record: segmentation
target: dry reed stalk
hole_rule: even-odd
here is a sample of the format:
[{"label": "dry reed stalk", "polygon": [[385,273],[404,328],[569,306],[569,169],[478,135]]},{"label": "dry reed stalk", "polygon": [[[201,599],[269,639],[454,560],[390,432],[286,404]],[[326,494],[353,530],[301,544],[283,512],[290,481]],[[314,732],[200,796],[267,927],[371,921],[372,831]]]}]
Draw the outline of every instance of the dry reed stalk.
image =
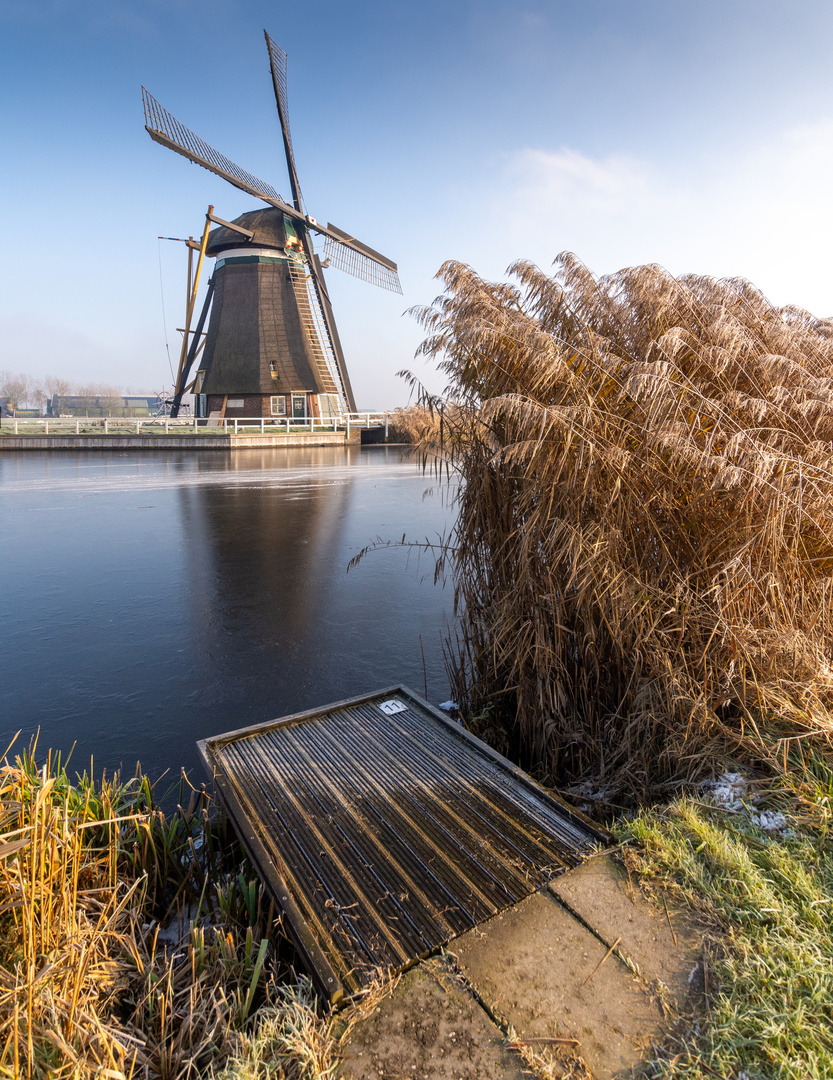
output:
[{"label": "dry reed stalk", "polygon": [[393,441],[415,444],[419,444],[439,431],[439,417],[431,409],[418,404],[414,404],[404,408],[398,408],[387,415],[389,430],[389,437]]},{"label": "dry reed stalk", "polygon": [[829,747],[833,723],[833,460],[833,323],[794,308],[775,309],[748,281],[673,276],[658,266],[636,267],[597,279],[571,254],[562,254],[553,278],[526,262],[509,268],[515,283],[490,284],[458,262],[443,265],[444,295],[417,315],[429,334],[420,351],[437,359],[449,385],[445,401],[425,396],[422,403],[442,422],[421,443],[461,476],[455,532],[450,543],[461,629],[450,660],[455,695],[473,716],[499,717],[531,760],[541,762],[563,783],[592,777],[605,788],[642,797],[700,774],[730,752],[778,766],[799,739]]},{"label": "dry reed stalk", "polygon": [[[0,1077],[160,1077],[166,1080],[185,1080],[224,1060],[235,1044],[236,1033],[263,999],[269,943],[263,932],[273,921],[254,882],[227,876],[226,853],[216,845],[218,829],[204,815],[204,794],[196,792],[187,810],[180,809],[169,819],[153,805],[150,787],[142,777],[123,786],[117,778],[94,785],[85,779],[72,786],[57,761],[37,767],[31,754],[0,767],[0,916]],[[156,920],[197,901],[195,919],[185,915],[179,943],[162,944]],[[199,860],[192,835],[197,829],[203,842]]]}]

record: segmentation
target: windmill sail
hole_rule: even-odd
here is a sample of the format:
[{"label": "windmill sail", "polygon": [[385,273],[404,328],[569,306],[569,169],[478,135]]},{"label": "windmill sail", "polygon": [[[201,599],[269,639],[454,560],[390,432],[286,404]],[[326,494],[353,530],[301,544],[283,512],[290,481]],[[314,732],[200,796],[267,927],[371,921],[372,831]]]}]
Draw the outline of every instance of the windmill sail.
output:
[{"label": "windmill sail", "polygon": [[152,139],[225,179],[240,189],[267,202],[285,204],[278,192],[269,184],[250,174],[232,162],[183,125],[156,100],[146,89],[142,87],[146,129]]},{"label": "windmill sail", "polygon": [[310,275],[307,283],[311,307],[315,315],[316,329],[331,368],[337,380],[340,399],[349,411],[356,411],[356,404],[338,334],[320,260],[313,250],[311,240],[308,234],[304,238],[304,248]]},{"label": "windmill sail", "polygon": [[[239,167],[182,124],[152,96],[146,88],[142,87],[146,129],[152,139],[221,177],[241,190],[281,210],[310,229],[325,236],[325,253],[333,265],[356,277],[394,292],[402,293],[396,264],[346,232],[330,224],[326,228],[284,200],[272,186]],[[300,195],[296,178],[292,182],[299,203]],[[292,145],[287,142],[288,161]]]},{"label": "windmill sail", "polygon": [[301,320],[307,333],[321,383],[325,393],[337,396],[343,411],[356,411],[347,396],[333,347],[331,343],[322,307],[312,278],[301,265],[294,264],[289,267],[289,272],[295,293]]},{"label": "windmill sail", "polygon": [[303,212],[302,198],[295,163],[289,122],[287,84],[287,55],[270,37],[266,31],[264,31],[269,57],[274,90],[281,126],[294,204],[297,210]]},{"label": "windmill sail", "polygon": [[402,290],[396,264],[328,222],[325,238],[325,258],[329,258],[331,264],[356,277],[378,286],[401,294]]}]

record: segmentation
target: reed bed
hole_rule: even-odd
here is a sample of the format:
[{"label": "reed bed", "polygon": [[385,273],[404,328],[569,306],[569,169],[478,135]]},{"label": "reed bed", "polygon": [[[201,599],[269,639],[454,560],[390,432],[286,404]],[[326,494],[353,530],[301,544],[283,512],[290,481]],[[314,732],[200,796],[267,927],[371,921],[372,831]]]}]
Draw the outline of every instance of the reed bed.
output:
[{"label": "reed bed", "polygon": [[421,398],[430,416],[421,445],[462,478],[457,497],[459,518],[444,557],[452,562],[461,631],[448,652],[452,682],[469,724],[507,741],[514,753],[576,790],[643,798],[695,779],[729,756],[780,768],[797,745],[829,748],[833,722],[833,578],[833,461],[833,323],[793,307],[775,309],[749,281],[689,275],[677,278],[653,264],[597,278],[571,254],[561,254],[552,277],[527,262],[515,263],[507,283],[488,283],[466,266],[449,261],[439,271],[446,290],[432,306],[416,313],[428,333],[421,353],[436,358],[449,383],[444,396]]},{"label": "reed bed", "polygon": [[172,1080],[196,1076],[223,1063],[236,1048],[247,1021],[268,998],[282,972],[280,931],[260,887],[222,817],[213,813],[206,793],[181,785],[180,797],[189,794],[188,803],[167,816],[155,803],[152,786],[140,774],[123,784],[117,777],[94,782],[86,775],[71,783],[59,759],[50,757],[40,766],[32,752],[0,764],[0,1076],[35,1078],[46,1077],[156,1077]]},{"label": "reed bed", "polygon": [[407,407],[396,409],[388,414],[389,435],[390,441],[413,444],[417,444],[424,438],[426,430],[431,427],[433,420],[430,410],[418,404],[412,404]]}]

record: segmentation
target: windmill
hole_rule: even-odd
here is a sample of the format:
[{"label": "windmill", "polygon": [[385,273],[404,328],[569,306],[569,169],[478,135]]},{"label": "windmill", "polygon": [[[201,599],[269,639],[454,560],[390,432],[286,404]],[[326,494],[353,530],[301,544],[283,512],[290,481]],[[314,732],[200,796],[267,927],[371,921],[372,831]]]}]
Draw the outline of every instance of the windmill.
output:
[{"label": "windmill", "polygon": [[[196,392],[198,416],[235,410],[237,416],[335,416],[357,410],[323,272],[323,265],[334,266],[378,286],[402,293],[395,263],[330,223],[325,227],[305,211],[295,163],[288,118],[286,81],[287,57],[264,30],[289,177],[291,202],[284,200],[273,187],[234,164],[177,121],[142,87],[146,129],[151,138],[267,204],[228,222],[214,216],[210,206],[202,243],[189,245],[200,252],[196,278],[190,291],[189,310],[171,414],[176,415],[195,360],[202,347],[201,365],[190,384]],[[200,265],[205,255],[217,259],[193,339],[189,338]],[[312,233],[324,236],[324,263],[313,250]],[[210,317],[203,348],[200,339],[210,307]],[[220,226],[209,233],[209,221]]]}]

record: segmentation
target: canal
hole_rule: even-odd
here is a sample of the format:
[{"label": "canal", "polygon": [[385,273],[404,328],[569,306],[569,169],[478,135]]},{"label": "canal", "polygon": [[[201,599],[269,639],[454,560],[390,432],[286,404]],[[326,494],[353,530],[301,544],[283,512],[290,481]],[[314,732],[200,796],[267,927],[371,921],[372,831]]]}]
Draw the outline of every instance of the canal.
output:
[{"label": "canal", "polygon": [[3,643],[0,653],[0,737],[4,746],[20,731],[16,746],[22,749],[39,730],[39,758],[47,748],[73,753],[71,770],[100,769],[132,771],[138,761],[154,779],[165,771],[178,782],[181,767],[201,783],[194,742],[204,737],[401,682],[439,702],[448,696],[441,642],[452,613],[452,585],[433,585],[433,558],[397,547],[376,549],[348,574],[349,560],[373,540],[436,540],[452,523],[447,490],[436,489],[409,452],[391,446],[221,452],[28,452],[0,454],[0,603]]}]

